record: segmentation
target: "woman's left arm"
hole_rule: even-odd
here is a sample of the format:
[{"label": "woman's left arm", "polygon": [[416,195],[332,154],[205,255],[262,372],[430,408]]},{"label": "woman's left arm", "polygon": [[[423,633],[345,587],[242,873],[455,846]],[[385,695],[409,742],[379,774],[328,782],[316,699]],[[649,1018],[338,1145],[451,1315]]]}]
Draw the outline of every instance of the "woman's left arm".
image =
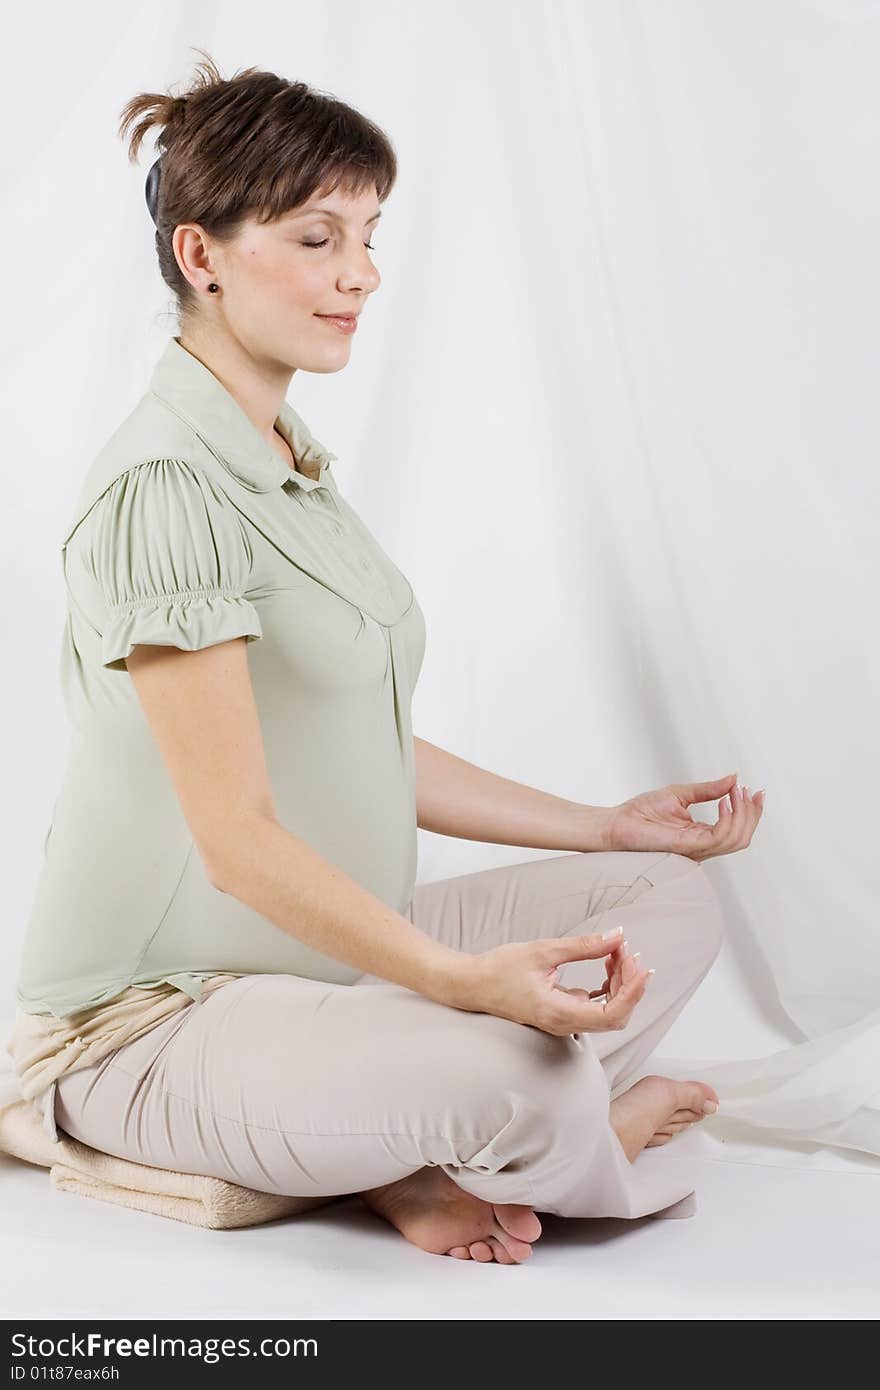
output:
[{"label": "woman's left arm", "polygon": [[[493,843],[572,851],[639,851],[676,853],[699,861],[747,848],[764,810],[765,792],[739,786],[736,773],[708,782],[672,784],[641,794],[613,807],[597,807],[564,799],[491,773],[421,739],[414,738],[418,827],[450,836]],[[690,805],[719,799],[718,820],[712,824],[692,820]]]},{"label": "woman's left arm", "polygon": [[414,737],[418,826],[439,834],[483,842],[569,851],[596,851],[605,849],[610,809],[571,801],[492,773],[422,739]]}]

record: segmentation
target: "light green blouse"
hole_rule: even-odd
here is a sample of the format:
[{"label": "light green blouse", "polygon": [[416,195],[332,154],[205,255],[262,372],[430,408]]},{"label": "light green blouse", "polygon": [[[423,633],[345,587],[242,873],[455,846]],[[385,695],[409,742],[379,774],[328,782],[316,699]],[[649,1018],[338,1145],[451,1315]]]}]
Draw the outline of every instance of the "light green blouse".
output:
[{"label": "light green blouse", "polygon": [[263,438],[217,376],[172,337],[155,366],[147,392],[106,443],[88,471],[61,549],[69,607],[59,666],[72,737],[23,946],[16,998],[20,1011],[63,1016],[110,999],[130,985],[169,981],[198,999],[203,979],[217,972],[286,973],[351,984],[362,972],[316,951],[210,882],[124,662],[137,642],[194,650],[244,634],[279,822],[395,910],[405,911],[415,886],[417,851],[414,756],[410,704],[425,652],[423,614],[408,582],[341,494],[331,469],[333,459],[286,401],[276,423],[298,462],[295,472]]}]

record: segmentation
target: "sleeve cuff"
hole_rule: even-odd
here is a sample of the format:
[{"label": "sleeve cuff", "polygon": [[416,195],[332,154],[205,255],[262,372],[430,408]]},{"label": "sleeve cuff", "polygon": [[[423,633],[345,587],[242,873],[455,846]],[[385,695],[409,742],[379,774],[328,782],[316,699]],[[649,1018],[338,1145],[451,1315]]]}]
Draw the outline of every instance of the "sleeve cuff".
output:
[{"label": "sleeve cuff", "polygon": [[112,670],[128,671],[124,661],[137,643],[176,647],[183,650],[196,650],[244,635],[249,641],[262,638],[262,627],[255,607],[242,596],[217,592],[195,595],[182,600],[169,598],[124,605],[117,610],[102,637],[101,650],[101,665]]}]

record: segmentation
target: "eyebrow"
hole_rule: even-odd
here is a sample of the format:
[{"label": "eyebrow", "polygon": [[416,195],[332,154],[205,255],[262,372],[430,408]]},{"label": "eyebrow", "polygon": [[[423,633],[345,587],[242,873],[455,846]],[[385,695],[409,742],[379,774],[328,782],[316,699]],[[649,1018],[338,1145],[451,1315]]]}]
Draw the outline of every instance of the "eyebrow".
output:
[{"label": "eyebrow", "polygon": [[[342,223],[344,220],[340,215],[331,209],[318,205],[314,205],[300,210],[291,214],[293,220],[294,219],[312,214],[320,214]],[[382,215],[381,209],[370,217],[364,225],[369,225],[379,219]]]}]

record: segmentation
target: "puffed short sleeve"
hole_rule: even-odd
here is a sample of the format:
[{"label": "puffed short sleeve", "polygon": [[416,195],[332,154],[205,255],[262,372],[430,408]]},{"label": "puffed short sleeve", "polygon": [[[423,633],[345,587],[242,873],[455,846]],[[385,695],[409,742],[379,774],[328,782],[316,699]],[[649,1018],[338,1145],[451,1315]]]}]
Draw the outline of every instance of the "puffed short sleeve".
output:
[{"label": "puffed short sleeve", "polygon": [[137,465],[116,479],[100,498],[91,516],[87,565],[99,589],[106,618],[101,635],[101,664],[111,670],[126,671],[125,659],[140,642],[194,651],[241,635],[251,641],[263,636],[259,616],[244,594],[250,571],[252,556],[247,534],[236,510],[203,472],[179,460],[161,459]]}]

